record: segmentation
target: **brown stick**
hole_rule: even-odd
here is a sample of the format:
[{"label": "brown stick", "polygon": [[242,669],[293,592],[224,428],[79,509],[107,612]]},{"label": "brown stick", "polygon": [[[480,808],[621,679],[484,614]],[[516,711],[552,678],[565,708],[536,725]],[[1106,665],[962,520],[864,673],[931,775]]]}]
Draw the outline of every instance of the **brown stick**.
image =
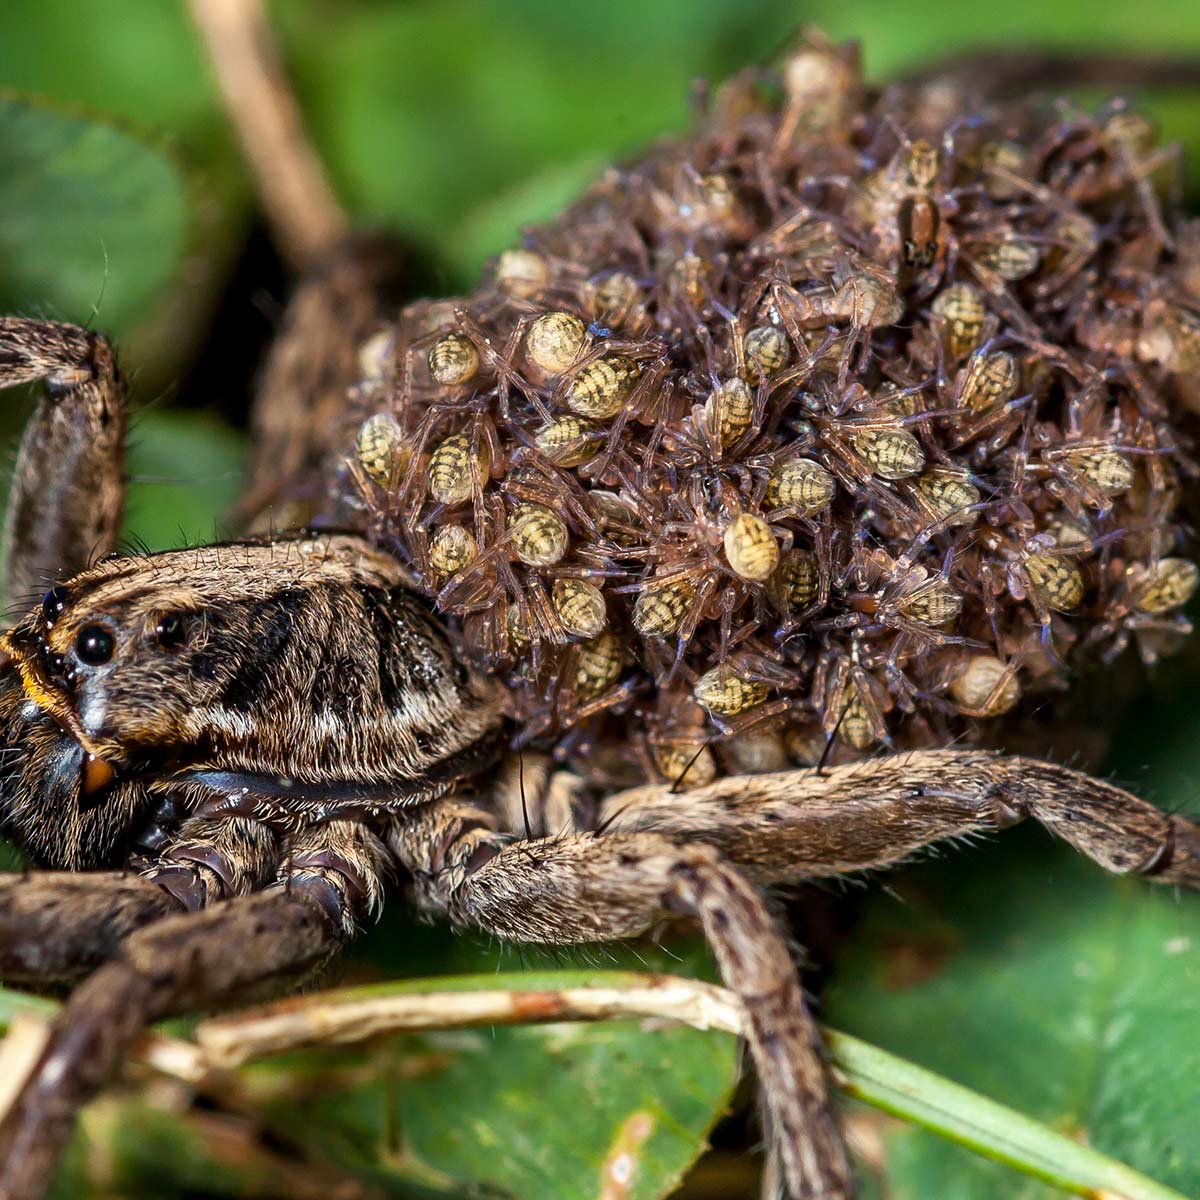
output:
[{"label": "brown stick", "polygon": [[510,991],[445,991],[358,998],[337,992],[273,1004],[264,1008],[204,1021],[195,1032],[204,1060],[213,1068],[231,1069],[257,1058],[313,1045],[352,1044],[385,1034],[531,1023],[645,1018],[742,1035],[746,1024],[743,1006],[734,994],[716,985],[672,976],[646,975],[626,987],[585,986],[548,990]]},{"label": "brown stick", "polygon": [[347,234],[350,225],[328,182],[321,163],[306,136],[298,107],[284,73],[261,0],[189,0],[192,17],[204,40],[231,120],[244,148],[279,249],[297,269],[304,269]]},{"label": "brown stick", "polygon": [[1158,89],[1186,89],[1200,87],[1200,55],[1184,55],[1060,50],[1041,48],[1021,49],[1006,45],[992,45],[938,59],[901,74],[896,82],[912,85],[946,81],[997,100],[1034,89],[1060,91],[1067,87],[1099,87],[1109,94],[1120,91]]},{"label": "brown stick", "polygon": [[[384,1035],[488,1026],[638,1018],[743,1036],[746,1012],[735,994],[714,984],[670,975],[637,975],[628,984],[526,990],[437,991],[367,997],[337,990],[287,1000],[201,1022],[194,1043],[155,1032],[144,1034],[132,1050],[131,1059],[161,1075],[195,1086],[215,1072],[228,1070],[265,1057],[317,1045],[349,1045]],[[32,1072],[50,1031],[50,1020],[34,1013],[21,1013],[10,1023],[8,1036],[0,1042],[0,1120],[10,1110],[22,1083]],[[834,1069],[835,1080],[844,1084],[844,1078]]]},{"label": "brown stick", "polygon": [[[626,984],[521,990],[439,991],[363,997],[351,990],[322,992],[202,1021],[195,1031],[196,1044],[158,1033],[144,1034],[130,1057],[159,1074],[193,1085],[215,1072],[233,1069],[265,1057],[314,1046],[349,1045],[385,1035],[507,1025],[639,1019],[745,1036],[745,1007],[731,991],[711,983],[668,975],[643,974]],[[49,1030],[49,1022],[31,1014],[23,1014],[9,1026],[14,1045],[0,1040],[0,1064],[21,1061],[33,1027]],[[0,1118],[12,1106],[0,1099]],[[845,1077],[833,1067],[835,1081],[844,1085]]]}]

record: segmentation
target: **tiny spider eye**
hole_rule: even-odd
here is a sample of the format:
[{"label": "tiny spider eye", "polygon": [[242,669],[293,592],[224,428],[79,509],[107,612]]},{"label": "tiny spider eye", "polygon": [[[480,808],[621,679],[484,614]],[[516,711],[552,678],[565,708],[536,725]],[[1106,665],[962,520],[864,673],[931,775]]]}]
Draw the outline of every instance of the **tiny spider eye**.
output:
[{"label": "tiny spider eye", "polygon": [[182,616],[177,613],[166,613],[159,619],[154,632],[155,639],[159,647],[165,650],[177,650],[183,645],[186,639],[186,625]]},{"label": "tiny spider eye", "polygon": [[42,603],[42,613],[47,624],[51,624],[63,613],[69,598],[69,594],[65,588],[59,586],[50,590],[44,595]]},{"label": "tiny spider eye", "polygon": [[81,628],[76,637],[74,646],[76,655],[83,663],[94,666],[104,664],[111,660],[115,651],[115,641],[111,633],[101,625],[88,625]]}]

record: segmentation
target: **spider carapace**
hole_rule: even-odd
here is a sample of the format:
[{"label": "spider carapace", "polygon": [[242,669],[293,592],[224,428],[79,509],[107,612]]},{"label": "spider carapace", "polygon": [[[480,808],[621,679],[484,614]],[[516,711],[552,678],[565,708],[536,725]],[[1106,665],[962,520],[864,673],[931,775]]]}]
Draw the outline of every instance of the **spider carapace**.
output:
[{"label": "spider carapace", "polygon": [[43,384],[20,450],[8,512],[6,593],[24,612],[2,640],[0,824],[45,871],[0,878],[0,977],[28,987],[77,986],[0,1127],[0,1195],[31,1200],[45,1189],[77,1108],[110,1078],[145,1025],[173,1013],[219,1006],[311,975],[381,902],[388,880],[403,876],[422,909],[515,940],[556,945],[633,937],[675,912],[699,922],[728,987],[744,1000],[772,1149],[792,1197],[847,1198],[853,1185],[813,1022],[763,887],[887,866],[934,842],[1036,818],[1105,868],[1184,885],[1200,883],[1200,830],[1113,787],[1056,765],[944,745],[1064,679],[1075,657],[1117,652],[1133,639],[1148,658],[1188,631],[1178,611],[1197,583],[1175,521],[1200,344],[1197,234],[1164,199],[1173,161],[1130,110],[986,104],[955,88],[866,89],[851,53],[813,42],[791,56],[772,85],[753,72],[716,93],[700,132],[607,175],[560,220],[500,257],[475,295],[389,312],[380,297],[390,257],[374,240],[346,244],[301,286],[265,372],[256,420],[258,448],[241,517],[294,513],[313,530],[150,555],[116,556],[123,498],[124,384],[105,339],[72,325],[0,319],[0,385]]}]

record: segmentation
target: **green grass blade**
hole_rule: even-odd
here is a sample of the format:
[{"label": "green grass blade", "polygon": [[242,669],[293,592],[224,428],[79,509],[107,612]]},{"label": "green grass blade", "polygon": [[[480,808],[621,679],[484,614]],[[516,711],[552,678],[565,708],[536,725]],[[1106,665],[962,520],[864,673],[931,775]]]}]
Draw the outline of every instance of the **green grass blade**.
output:
[{"label": "green grass blade", "polygon": [[844,1091],[865,1103],[920,1126],[973,1151],[1074,1193],[1113,1200],[1186,1200],[1181,1193],[1160,1184],[1114,1160],[980,1094],[847,1034],[827,1028],[823,1034],[837,1068],[844,1074],[840,1082]]}]

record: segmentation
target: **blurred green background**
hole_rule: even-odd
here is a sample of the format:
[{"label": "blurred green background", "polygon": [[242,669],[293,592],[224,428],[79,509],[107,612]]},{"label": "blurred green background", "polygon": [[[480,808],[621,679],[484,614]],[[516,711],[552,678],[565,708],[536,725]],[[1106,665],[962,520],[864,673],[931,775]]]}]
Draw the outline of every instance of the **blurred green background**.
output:
[{"label": "blurred green background", "polygon": [[[344,202],[361,222],[399,230],[415,248],[414,293],[469,287],[486,257],[514,240],[519,226],[551,214],[608,160],[687,123],[692,85],[768,58],[803,24],[862,41],[867,75],[877,79],[952,51],[1001,42],[1023,47],[1200,53],[1200,5],[1164,0],[1007,0],[1006,4],[811,0],[614,0],[588,5],[539,0],[287,0],[271,9],[307,124]],[[181,0],[2,0],[0,25],[0,310],[91,322],[117,337],[141,407],[134,428],[130,531],[156,548],[208,537],[237,488],[253,374],[287,295],[288,280],[263,231],[252,193]],[[810,944],[825,1018],[1120,1157],[1189,1195],[1200,1190],[1200,903],[1100,875],[1033,829],[970,846],[890,878],[888,890],[804,893],[791,907],[799,940]],[[658,1123],[627,1195],[668,1195],[710,1135],[717,1146],[687,1178],[690,1198],[755,1196],[749,1122],[728,1038],[619,1028],[510,1031],[476,1037],[410,1039],[258,1067],[203,1104],[164,1085],[92,1106],[59,1191],[64,1196],[594,1196],[605,1157],[631,1111],[652,1110]],[[1119,729],[1106,764],[1164,807],[1196,811],[1200,761],[1195,735],[1200,656],[1191,651],[1149,676],[1135,666],[1085,694],[1077,738],[1091,752],[1101,728]],[[868,1193],[896,1197],[1048,1197],[1050,1190],[890,1120],[851,1110]],[[497,969],[496,948],[414,927],[397,905],[340,970],[350,980]],[[1161,125],[1200,161],[1200,92],[1144,96]],[[703,973],[707,963],[688,942],[643,948],[619,961]],[[29,401],[14,393],[0,412],[0,429],[13,437]]]}]

